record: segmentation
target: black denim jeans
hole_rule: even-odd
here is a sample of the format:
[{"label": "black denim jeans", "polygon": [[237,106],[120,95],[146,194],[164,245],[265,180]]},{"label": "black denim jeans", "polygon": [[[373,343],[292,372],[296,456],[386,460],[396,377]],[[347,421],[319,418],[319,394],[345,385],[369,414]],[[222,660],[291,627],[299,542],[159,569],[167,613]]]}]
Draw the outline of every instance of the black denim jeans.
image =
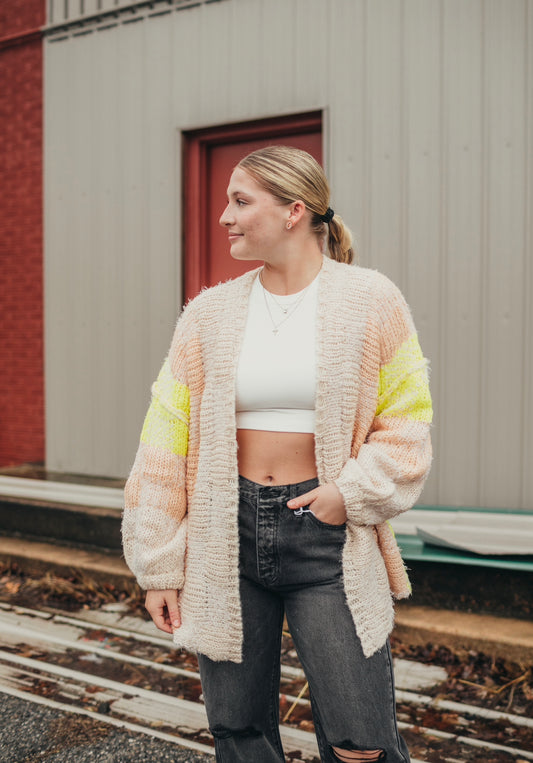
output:
[{"label": "black denim jeans", "polygon": [[285,760],[279,733],[280,646],[284,613],[309,685],[313,715],[321,759],[326,763],[338,763],[332,746],[351,750],[383,750],[382,760],[392,763],[406,763],[410,760],[407,748],[397,729],[392,662],[389,643],[370,658],[365,658],[345,599],[341,559],[346,527],[325,524],[309,512],[295,512],[287,507],[287,501],[316,487],[317,480],[282,486],[262,486],[241,477],[239,517],[240,539],[240,581],[244,634],[243,663],[213,661],[199,654],[200,672],[209,725],[215,739],[216,759],[219,763],[278,763]]}]

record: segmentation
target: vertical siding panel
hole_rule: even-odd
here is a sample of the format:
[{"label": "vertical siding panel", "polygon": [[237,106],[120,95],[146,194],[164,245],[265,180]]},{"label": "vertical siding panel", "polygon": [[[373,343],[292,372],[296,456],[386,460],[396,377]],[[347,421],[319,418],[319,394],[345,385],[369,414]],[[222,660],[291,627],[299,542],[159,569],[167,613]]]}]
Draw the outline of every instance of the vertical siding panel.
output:
[{"label": "vertical siding panel", "polygon": [[402,288],[404,277],[402,265],[403,220],[402,205],[403,157],[402,134],[402,89],[403,79],[402,40],[403,2],[390,3],[386,0],[374,0],[367,4],[367,39],[372,42],[366,47],[367,55],[369,127],[370,181],[369,195],[370,199],[369,263],[386,274]]},{"label": "vertical siding panel", "polygon": [[527,2],[525,6],[525,45],[524,60],[526,73],[524,98],[525,110],[525,161],[524,194],[525,206],[523,259],[524,265],[523,297],[524,301],[524,341],[522,353],[525,363],[522,398],[523,402],[522,489],[522,506],[527,509],[533,509],[533,470],[531,466],[533,462],[533,264],[533,101],[533,3]]},{"label": "vertical siding panel", "polygon": [[226,74],[227,90],[227,100],[225,107],[230,114],[242,114],[244,119],[252,119],[263,113],[265,89],[270,79],[270,57],[276,54],[276,50],[266,43],[263,22],[264,10],[264,0],[252,3],[240,0],[240,2],[232,2],[229,10],[231,15],[230,24],[234,44],[228,45],[229,62]]},{"label": "vertical siding panel", "polygon": [[440,409],[438,438],[440,454],[439,475],[439,496],[442,502],[453,505],[476,505],[478,501],[480,388],[481,382],[481,324],[480,320],[483,261],[483,244],[481,234],[483,215],[482,197],[484,178],[482,167],[482,57],[480,31],[482,24],[482,0],[465,3],[460,0],[450,0],[443,4],[443,91],[442,114],[444,134],[443,139],[443,179],[446,195],[443,213],[442,294],[444,309],[441,325],[440,388],[439,401]]},{"label": "vertical siding panel", "polygon": [[143,117],[143,152],[145,188],[146,249],[145,254],[149,262],[149,281],[145,285],[148,306],[149,366],[154,372],[158,370],[169,344],[173,326],[179,306],[180,279],[179,274],[180,267],[176,258],[175,241],[176,237],[175,222],[176,191],[174,185],[175,149],[176,145],[172,117],[171,94],[172,90],[170,61],[171,57],[172,31],[168,15],[145,21],[145,37]]},{"label": "vertical siding panel", "polygon": [[[93,170],[95,165],[93,150],[93,134],[88,116],[92,111],[94,97],[91,52],[91,40],[87,37],[76,41],[69,40],[67,44],[69,77],[67,82],[68,104],[68,131],[63,149],[69,156],[68,161],[70,165],[63,203],[57,210],[66,231],[66,249],[62,254],[62,278],[54,288],[52,311],[67,316],[60,335],[63,341],[60,345],[56,336],[52,338],[57,344],[56,364],[50,369],[52,378],[62,386],[64,379],[68,379],[68,387],[59,405],[67,412],[66,428],[59,430],[59,421],[52,424],[61,440],[60,459],[56,467],[72,472],[72,464],[84,459],[92,469],[92,447],[94,439],[93,416],[96,399],[91,377],[94,360],[94,343],[92,339],[96,318],[100,313],[100,296],[95,275],[99,251],[94,241],[94,195]],[[79,436],[80,431],[85,433],[84,437]]]},{"label": "vertical siding panel", "polygon": [[[78,163],[79,149],[78,141],[82,133],[78,121],[78,115],[85,101],[89,99],[92,88],[85,75],[84,52],[81,48],[72,62],[73,42],[69,40],[69,58],[70,76],[68,84],[69,98],[69,130],[65,144],[70,155],[72,173],[68,180],[62,212],[67,234],[66,260],[64,264],[62,290],[58,295],[53,310],[64,309],[69,322],[64,328],[67,341],[62,349],[60,364],[54,373],[68,374],[71,387],[66,393],[63,404],[68,412],[67,429],[63,434],[64,460],[65,468],[69,471],[69,461],[76,446],[74,428],[82,428],[84,432],[91,432],[86,427],[86,410],[80,407],[80,393],[89,392],[84,383],[85,364],[82,349],[90,356],[89,334],[87,326],[91,319],[87,314],[87,323],[80,325],[80,318],[83,314],[83,292],[81,288],[84,277],[85,247],[80,241],[79,234],[82,214],[79,183],[80,179]],[[86,293],[92,293],[92,282],[88,280]],[[92,394],[88,399],[90,406],[93,398]],[[89,436],[84,441],[91,442]],[[86,150],[91,151],[90,143]]]},{"label": "vertical siding panel", "polygon": [[[201,124],[205,125],[226,121],[225,117],[228,113],[228,102],[230,94],[230,87],[240,89],[242,85],[238,81],[230,84],[229,72],[230,52],[234,46],[238,48],[240,41],[238,32],[230,23],[229,6],[225,3],[215,3],[202,6],[198,11],[202,21],[196,42],[201,52],[199,64],[200,72],[200,88],[195,95],[196,110]],[[247,76],[243,75],[242,80],[246,82]],[[182,58],[182,65],[188,62]]]},{"label": "vertical siding panel", "polygon": [[78,18],[81,14],[80,13],[80,0],[66,0],[63,5],[62,12],[62,18],[66,20]]},{"label": "vertical siding panel", "polygon": [[202,28],[202,17],[198,10],[184,10],[176,14],[171,24],[172,34],[172,56],[170,60],[173,72],[172,88],[171,95],[173,111],[173,126],[200,127],[202,123],[197,115],[200,104],[207,96],[203,91],[201,82],[202,72],[202,58],[203,52],[200,44]]},{"label": "vertical siding panel", "polygon": [[[100,214],[98,203],[101,187],[97,179],[97,169],[101,155],[99,141],[95,141],[94,120],[93,115],[99,99],[95,91],[101,79],[95,79],[94,44],[100,41],[95,35],[80,38],[76,51],[71,46],[72,64],[76,74],[71,87],[71,106],[75,119],[69,139],[69,149],[75,160],[75,181],[72,185],[72,219],[74,240],[73,265],[70,316],[72,333],[65,350],[72,365],[73,388],[68,398],[71,406],[69,423],[70,445],[68,450],[69,470],[73,470],[71,463],[85,463],[89,473],[97,474],[106,472],[95,471],[94,455],[97,449],[99,396],[94,385],[94,378],[100,370],[99,354],[100,346],[95,334],[104,311],[101,275],[100,263],[102,248],[99,235],[105,223]],[[101,436],[109,441],[114,441],[114,432],[104,431]],[[87,435],[84,439],[77,436],[80,426]],[[108,257],[114,257],[114,252],[107,252]],[[104,369],[104,378],[109,378]]]},{"label": "vertical siding panel", "polygon": [[484,312],[486,333],[483,347],[484,407],[481,413],[482,459],[480,501],[485,506],[520,506],[521,492],[520,459],[515,456],[516,442],[522,440],[523,414],[521,408],[524,365],[522,356],[524,307],[522,300],[524,233],[524,133],[524,0],[484,0],[485,24],[484,28],[486,100],[484,118],[487,129],[487,273]]},{"label": "vertical siding panel", "polygon": [[99,9],[99,5],[98,0],[84,0],[84,15],[88,15],[94,13],[96,13]]},{"label": "vertical siding panel", "polygon": [[[121,428],[120,437],[123,442],[137,445],[143,414],[148,405],[150,384],[153,380],[154,369],[145,361],[151,340],[157,344],[158,337],[150,337],[146,286],[149,281],[150,258],[146,246],[146,214],[143,150],[143,77],[144,23],[136,23],[121,28],[118,38],[118,77],[120,84],[118,95],[118,121],[122,201],[118,218],[121,260],[119,267],[122,297],[122,314],[119,318],[123,358],[118,393]],[[131,466],[134,455],[133,447],[119,449],[119,474],[126,474]]]},{"label": "vertical siding panel", "polygon": [[91,395],[92,410],[86,409],[91,418],[87,425],[92,433],[91,450],[82,460],[93,474],[116,474],[118,449],[120,441],[120,433],[117,418],[118,385],[122,356],[117,328],[120,321],[120,306],[117,311],[117,297],[119,293],[119,217],[117,213],[122,202],[119,192],[119,147],[117,98],[118,88],[118,70],[116,29],[96,33],[96,51],[91,63],[94,94],[91,100],[80,106],[80,114],[91,124],[93,155],[92,168],[94,207],[92,249],[85,270],[85,276],[92,287],[94,302],[90,311],[91,327],[89,352],[91,357],[90,366],[86,367],[92,388]]},{"label": "vertical siding panel", "polygon": [[369,190],[368,167],[367,116],[366,33],[366,3],[360,2],[355,3],[343,1],[330,4],[328,50],[329,61],[328,65],[329,77],[324,98],[329,107],[325,135],[326,139],[325,152],[326,167],[332,190],[332,206],[341,216],[353,232],[360,265],[368,264]]},{"label": "vertical siding panel", "polygon": [[[295,4],[294,0],[263,0],[264,6],[262,34],[263,33],[265,57],[263,65],[265,66],[264,94],[262,114],[268,114],[277,115],[296,110],[295,105],[297,98],[294,75],[296,54],[294,47],[294,29],[296,21]],[[247,0],[238,0],[242,2]]]},{"label": "vertical siding panel", "polygon": [[70,374],[64,358],[64,348],[71,323],[69,304],[64,304],[65,294],[69,294],[70,272],[73,263],[69,256],[70,243],[67,223],[70,215],[69,202],[70,197],[69,182],[73,174],[71,151],[65,151],[73,127],[70,100],[66,97],[73,74],[70,64],[70,45],[61,43],[45,43],[44,56],[46,91],[44,114],[44,147],[45,153],[44,170],[45,258],[44,262],[45,358],[46,462],[61,468],[61,454],[68,449],[69,395]]},{"label": "vertical siding panel", "polygon": [[[66,400],[69,407],[69,445],[65,452],[68,466],[67,470],[72,470],[71,463],[82,461],[90,468],[94,467],[93,458],[95,431],[94,413],[97,406],[97,399],[92,383],[95,355],[94,331],[101,311],[101,296],[98,279],[100,248],[97,236],[102,223],[99,218],[95,194],[98,190],[94,174],[99,153],[94,140],[94,124],[90,117],[96,104],[93,60],[95,37],[89,35],[70,45],[70,66],[74,74],[69,90],[69,100],[73,115],[73,121],[68,140],[68,149],[74,163],[69,216],[73,231],[73,245],[69,256],[72,265],[68,307],[70,327],[68,339],[64,347],[64,363],[70,365],[72,388]],[[80,428],[87,436],[77,439],[76,433]]]},{"label": "vertical siding panel", "polygon": [[100,0],[100,9],[103,10],[111,10],[117,6],[115,5],[117,5],[115,0]]},{"label": "vertical siding panel", "polygon": [[[407,268],[405,284],[405,293],[412,310],[423,349],[431,364],[432,393],[435,411],[435,433],[440,433],[443,423],[439,406],[441,368],[439,353],[439,330],[442,306],[441,301],[440,264],[442,260],[441,229],[441,211],[443,202],[440,147],[442,139],[441,124],[441,29],[440,4],[435,0],[409,0],[406,5],[405,38],[405,70],[404,77],[406,168],[402,194],[406,218],[406,250]],[[441,444],[439,436],[434,436],[435,466],[427,482],[421,502],[436,503],[438,499],[438,465],[440,461]]]},{"label": "vertical siding panel", "polygon": [[322,105],[323,94],[327,93],[329,82],[329,73],[327,67],[327,52],[325,48],[331,4],[320,0],[295,0],[295,19],[293,48],[295,52],[294,59],[294,69],[292,74],[294,78],[296,102],[299,108],[309,108],[310,103]]}]

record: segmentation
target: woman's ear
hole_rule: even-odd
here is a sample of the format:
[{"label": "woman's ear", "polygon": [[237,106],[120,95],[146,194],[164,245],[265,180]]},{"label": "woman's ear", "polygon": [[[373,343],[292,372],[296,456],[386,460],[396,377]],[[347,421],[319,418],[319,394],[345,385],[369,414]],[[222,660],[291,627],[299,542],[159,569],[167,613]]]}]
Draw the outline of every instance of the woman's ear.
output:
[{"label": "woman's ear", "polygon": [[286,222],[290,222],[293,227],[304,215],[306,211],[306,207],[305,203],[301,200],[296,200],[290,204],[289,209],[289,216]]}]

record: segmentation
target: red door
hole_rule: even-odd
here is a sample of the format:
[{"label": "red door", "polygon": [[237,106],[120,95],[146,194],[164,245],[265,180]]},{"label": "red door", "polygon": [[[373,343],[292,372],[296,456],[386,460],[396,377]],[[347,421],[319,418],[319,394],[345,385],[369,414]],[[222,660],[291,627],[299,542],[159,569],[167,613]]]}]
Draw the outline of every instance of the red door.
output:
[{"label": "red door", "polygon": [[299,147],[309,152],[321,163],[322,159],[322,120],[320,111],[310,114],[267,120],[193,132],[185,135],[184,222],[184,279],[186,300],[194,296],[203,288],[242,274],[256,265],[231,259],[226,232],[217,222],[226,204],[226,190],[231,172],[240,159],[250,152],[266,145],[281,144]]}]

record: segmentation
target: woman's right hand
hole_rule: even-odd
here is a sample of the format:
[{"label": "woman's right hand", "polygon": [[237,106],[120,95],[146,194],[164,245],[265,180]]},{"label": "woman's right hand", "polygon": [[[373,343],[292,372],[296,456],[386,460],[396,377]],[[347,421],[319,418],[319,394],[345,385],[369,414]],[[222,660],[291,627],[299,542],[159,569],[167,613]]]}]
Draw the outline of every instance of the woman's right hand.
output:
[{"label": "woman's right hand", "polygon": [[172,634],[175,629],[181,627],[181,618],[178,600],[178,591],[174,589],[166,589],[162,590],[151,590],[147,591],[145,601],[145,606],[157,628],[167,633]]}]

